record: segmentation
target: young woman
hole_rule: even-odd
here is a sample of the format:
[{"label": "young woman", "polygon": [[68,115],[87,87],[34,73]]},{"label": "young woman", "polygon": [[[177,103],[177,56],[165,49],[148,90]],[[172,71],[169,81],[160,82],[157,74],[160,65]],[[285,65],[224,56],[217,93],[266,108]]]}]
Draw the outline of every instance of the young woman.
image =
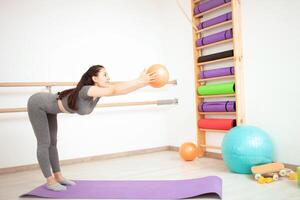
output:
[{"label": "young woman", "polygon": [[59,191],[66,190],[66,185],[73,185],[76,183],[70,180],[69,180],[62,175],[60,167],[57,146],[57,113],[76,113],[80,115],[90,114],[93,110],[100,98],[104,96],[124,95],[146,86],[157,78],[157,73],[148,73],[144,70],[137,79],[121,82],[111,82],[106,69],[100,65],[96,65],[89,68],[82,76],[76,87],[71,89],[65,90],[56,94],[40,92],[34,94],[28,99],[27,106],[28,115],[37,140],[37,159],[42,172],[47,182],[46,186],[48,190]]}]

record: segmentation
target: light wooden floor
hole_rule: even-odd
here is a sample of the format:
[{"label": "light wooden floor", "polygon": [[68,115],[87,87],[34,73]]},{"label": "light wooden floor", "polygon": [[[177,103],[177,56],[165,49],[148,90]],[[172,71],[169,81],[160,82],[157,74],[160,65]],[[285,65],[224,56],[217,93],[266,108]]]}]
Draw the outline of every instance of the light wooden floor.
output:
[{"label": "light wooden floor", "polygon": [[[159,152],[100,161],[62,166],[62,171],[65,177],[72,179],[107,180],[157,180],[170,179],[168,180],[195,178],[211,175],[215,175],[220,176],[223,180],[223,199],[228,200],[258,200],[262,199],[283,200],[300,200],[300,188],[297,187],[296,182],[285,179],[270,184],[260,185],[255,182],[249,175],[241,175],[228,172],[222,160],[218,160],[207,158],[202,158],[189,162],[185,162],[180,159],[178,153],[173,151],[164,151]],[[23,199],[17,196],[24,193],[44,183],[43,176],[39,170],[34,170],[30,171],[9,174],[0,176],[0,200],[4,200]],[[207,196],[200,199],[216,199],[216,196]],[[28,200],[32,198],[25,198]]]}]

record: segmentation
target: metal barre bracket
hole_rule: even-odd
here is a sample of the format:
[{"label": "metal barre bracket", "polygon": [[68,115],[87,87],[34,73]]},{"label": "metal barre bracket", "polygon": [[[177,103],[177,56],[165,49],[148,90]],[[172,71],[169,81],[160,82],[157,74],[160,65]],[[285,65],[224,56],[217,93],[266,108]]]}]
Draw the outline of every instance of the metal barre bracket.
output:
[{"label": "metal barre bracket", "polygon": [[174,104],[178,104],[178,99],[176,98],[174,99],[162,100],[158,100],[157,103],[157,105],[163,105]]}]

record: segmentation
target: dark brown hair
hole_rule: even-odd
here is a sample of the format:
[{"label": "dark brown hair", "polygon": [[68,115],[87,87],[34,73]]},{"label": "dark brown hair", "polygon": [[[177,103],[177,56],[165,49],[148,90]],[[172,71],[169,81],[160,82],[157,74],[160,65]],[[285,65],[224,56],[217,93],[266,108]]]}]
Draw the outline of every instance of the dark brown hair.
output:
[{"label": "dark brown hair", "polygon": [[103,66],[99,65],[93,65],[95,66],[91,66],[82,76],[80,80],[75,88],[68,89],[57,93],[58,95],[57,99],[61,99],[69,94],[70,94],[67,101],[68,103],[69,108],[70,108],[73,110],[77,110],[76,101],[77,103],[77,97],[82,87],[86,85],[94,85],[94,81],[92,79],[93,76],[97,76],[101,69],[104,68]]}]

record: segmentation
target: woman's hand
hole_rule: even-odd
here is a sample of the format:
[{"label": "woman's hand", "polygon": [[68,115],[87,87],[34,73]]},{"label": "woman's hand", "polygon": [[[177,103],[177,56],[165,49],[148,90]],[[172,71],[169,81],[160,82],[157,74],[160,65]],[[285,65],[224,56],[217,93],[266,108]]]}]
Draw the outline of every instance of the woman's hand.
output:
[{"label": "woman's hand", "polygon": [[158,78],[158,74],[155,72],[153,72],[147,73],[147,70],[146,67],[140,75],[138,79],[146,85],[147,85],[152,82],[156,80]]}]

